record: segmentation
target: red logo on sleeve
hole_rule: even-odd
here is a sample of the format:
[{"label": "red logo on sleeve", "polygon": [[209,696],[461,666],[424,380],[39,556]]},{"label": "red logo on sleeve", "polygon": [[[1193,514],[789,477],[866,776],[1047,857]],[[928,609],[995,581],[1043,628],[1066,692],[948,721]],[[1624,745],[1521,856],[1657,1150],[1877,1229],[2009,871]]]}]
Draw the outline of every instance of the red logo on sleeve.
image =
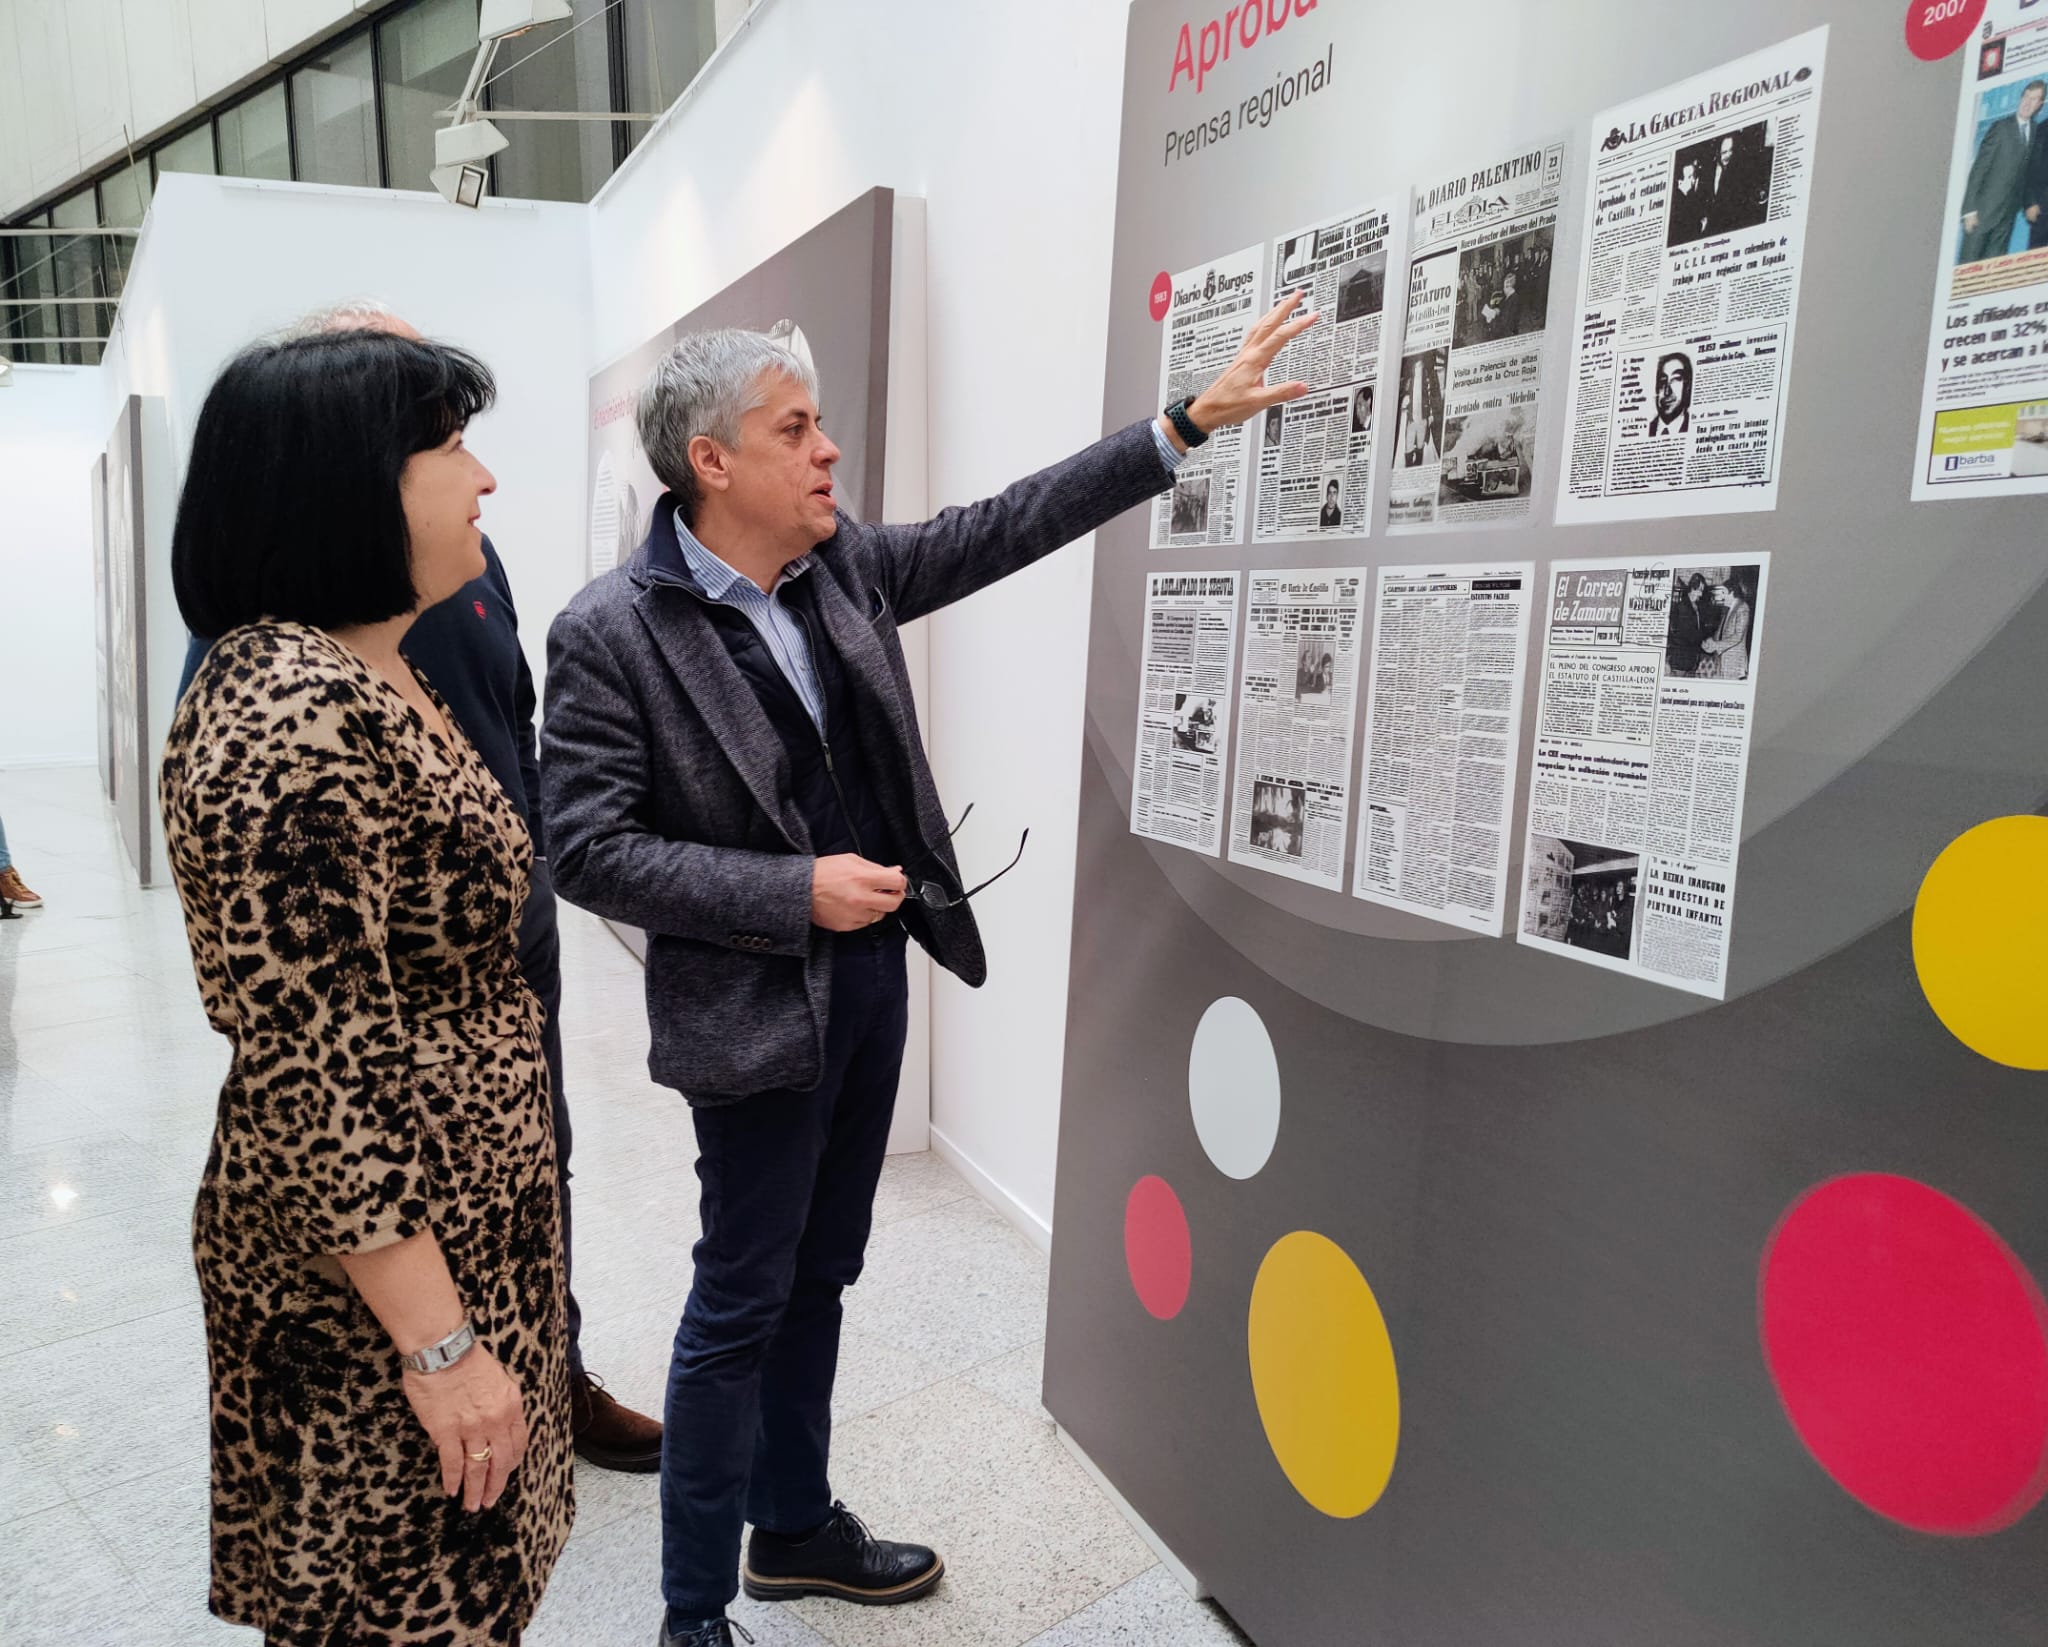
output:
[{"label": "red logo on sleeve", "polygon": [[487,614],[485,605],[480,598],[473,602],[474,609],[480,620],[487,620]]}]

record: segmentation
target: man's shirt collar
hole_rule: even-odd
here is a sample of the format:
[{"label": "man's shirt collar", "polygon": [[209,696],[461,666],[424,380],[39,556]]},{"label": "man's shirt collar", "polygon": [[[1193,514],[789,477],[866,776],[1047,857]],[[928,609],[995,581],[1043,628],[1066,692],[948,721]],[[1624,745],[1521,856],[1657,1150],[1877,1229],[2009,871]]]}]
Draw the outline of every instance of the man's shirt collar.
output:
[{"label": "man's shirt collar", "polygon": [[[677,545],[687,577],[700,594],[717,601],[728,601],[734,586],[743,584],[758,589],[745,575],[737,571],[695,537],[678,508],[673,517]],[[813,564],[813,556],[807,554],[785,565],[774,589],[808,572]]]}]

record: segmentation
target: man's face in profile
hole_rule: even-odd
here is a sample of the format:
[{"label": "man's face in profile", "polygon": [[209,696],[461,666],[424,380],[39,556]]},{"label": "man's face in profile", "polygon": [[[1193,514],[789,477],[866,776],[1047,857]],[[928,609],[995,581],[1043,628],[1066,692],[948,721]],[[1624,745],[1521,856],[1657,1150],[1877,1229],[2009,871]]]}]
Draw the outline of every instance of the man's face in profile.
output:
[{"label": "man's face in profile", "polygon": [[1667,422],[1676,419],[1685,408],[1689,383],[1689,368],[1683,360],[1674,358],[1665,361],[1660,368],[1656,394],[1656,405],[1661,418]]},{"label": "man's face in profile", "polygon": [[2038,86],[2030,85],[2023,93],[2019,108],[2019,116],[2022,121],[2029,124],[2033,123],[2043,107],[2044,99],[2048,97]]},{"label": "man's face in profile", "polygon": [[1734,154],[1734,146],[1732,138],[1722,138],[1719,153],[1719,163],[1724,169],[1731,164]]},{"label": "man's face in profile", "polygon": [[1698,186],[1698,169],[1697,162],[1689,160],[1683,164],[1681,175],[1680,187],[1683,191],[1690,192]]}]

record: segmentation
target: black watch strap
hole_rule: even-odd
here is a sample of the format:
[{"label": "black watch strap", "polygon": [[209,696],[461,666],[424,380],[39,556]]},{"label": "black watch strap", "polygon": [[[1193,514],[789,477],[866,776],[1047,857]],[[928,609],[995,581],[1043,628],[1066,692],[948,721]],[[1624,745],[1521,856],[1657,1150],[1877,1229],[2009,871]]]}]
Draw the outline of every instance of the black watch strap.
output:
[{"label": "black watch strap", "polygon": [[1185,397],[1166,407],[1165,415],[1190,449],[1203,445],[1210,437],[1194,423],[1188,411],[1189,401]]}]

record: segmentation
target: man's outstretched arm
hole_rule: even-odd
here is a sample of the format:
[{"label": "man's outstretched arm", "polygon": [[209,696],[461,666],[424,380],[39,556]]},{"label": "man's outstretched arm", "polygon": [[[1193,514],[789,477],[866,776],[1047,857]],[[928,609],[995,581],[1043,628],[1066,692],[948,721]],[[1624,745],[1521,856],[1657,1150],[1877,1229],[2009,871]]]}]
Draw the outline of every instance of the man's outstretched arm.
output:
[{"label": "man's outstretched arm", "polygon": [[[1168,426],[1148,421],[1132,425],[979,503],[948,509],[922,525],[863,527],[882,557],[889,600],[898,621],[908,621],[965,597],[1088,533],[1165,488],[1172,473],[1158,446],[1162,434],[1179,450],[1181,440]],[[1309,391],[1304,382],[1267,386],[1264,375],[1282,349],[1320,317],[1311,312],[1288,318],[1300,295],[1291,292],[1250,328],[1237,358],[1196,400],[1190,411],[1204,433],[1238,423]]]}]

